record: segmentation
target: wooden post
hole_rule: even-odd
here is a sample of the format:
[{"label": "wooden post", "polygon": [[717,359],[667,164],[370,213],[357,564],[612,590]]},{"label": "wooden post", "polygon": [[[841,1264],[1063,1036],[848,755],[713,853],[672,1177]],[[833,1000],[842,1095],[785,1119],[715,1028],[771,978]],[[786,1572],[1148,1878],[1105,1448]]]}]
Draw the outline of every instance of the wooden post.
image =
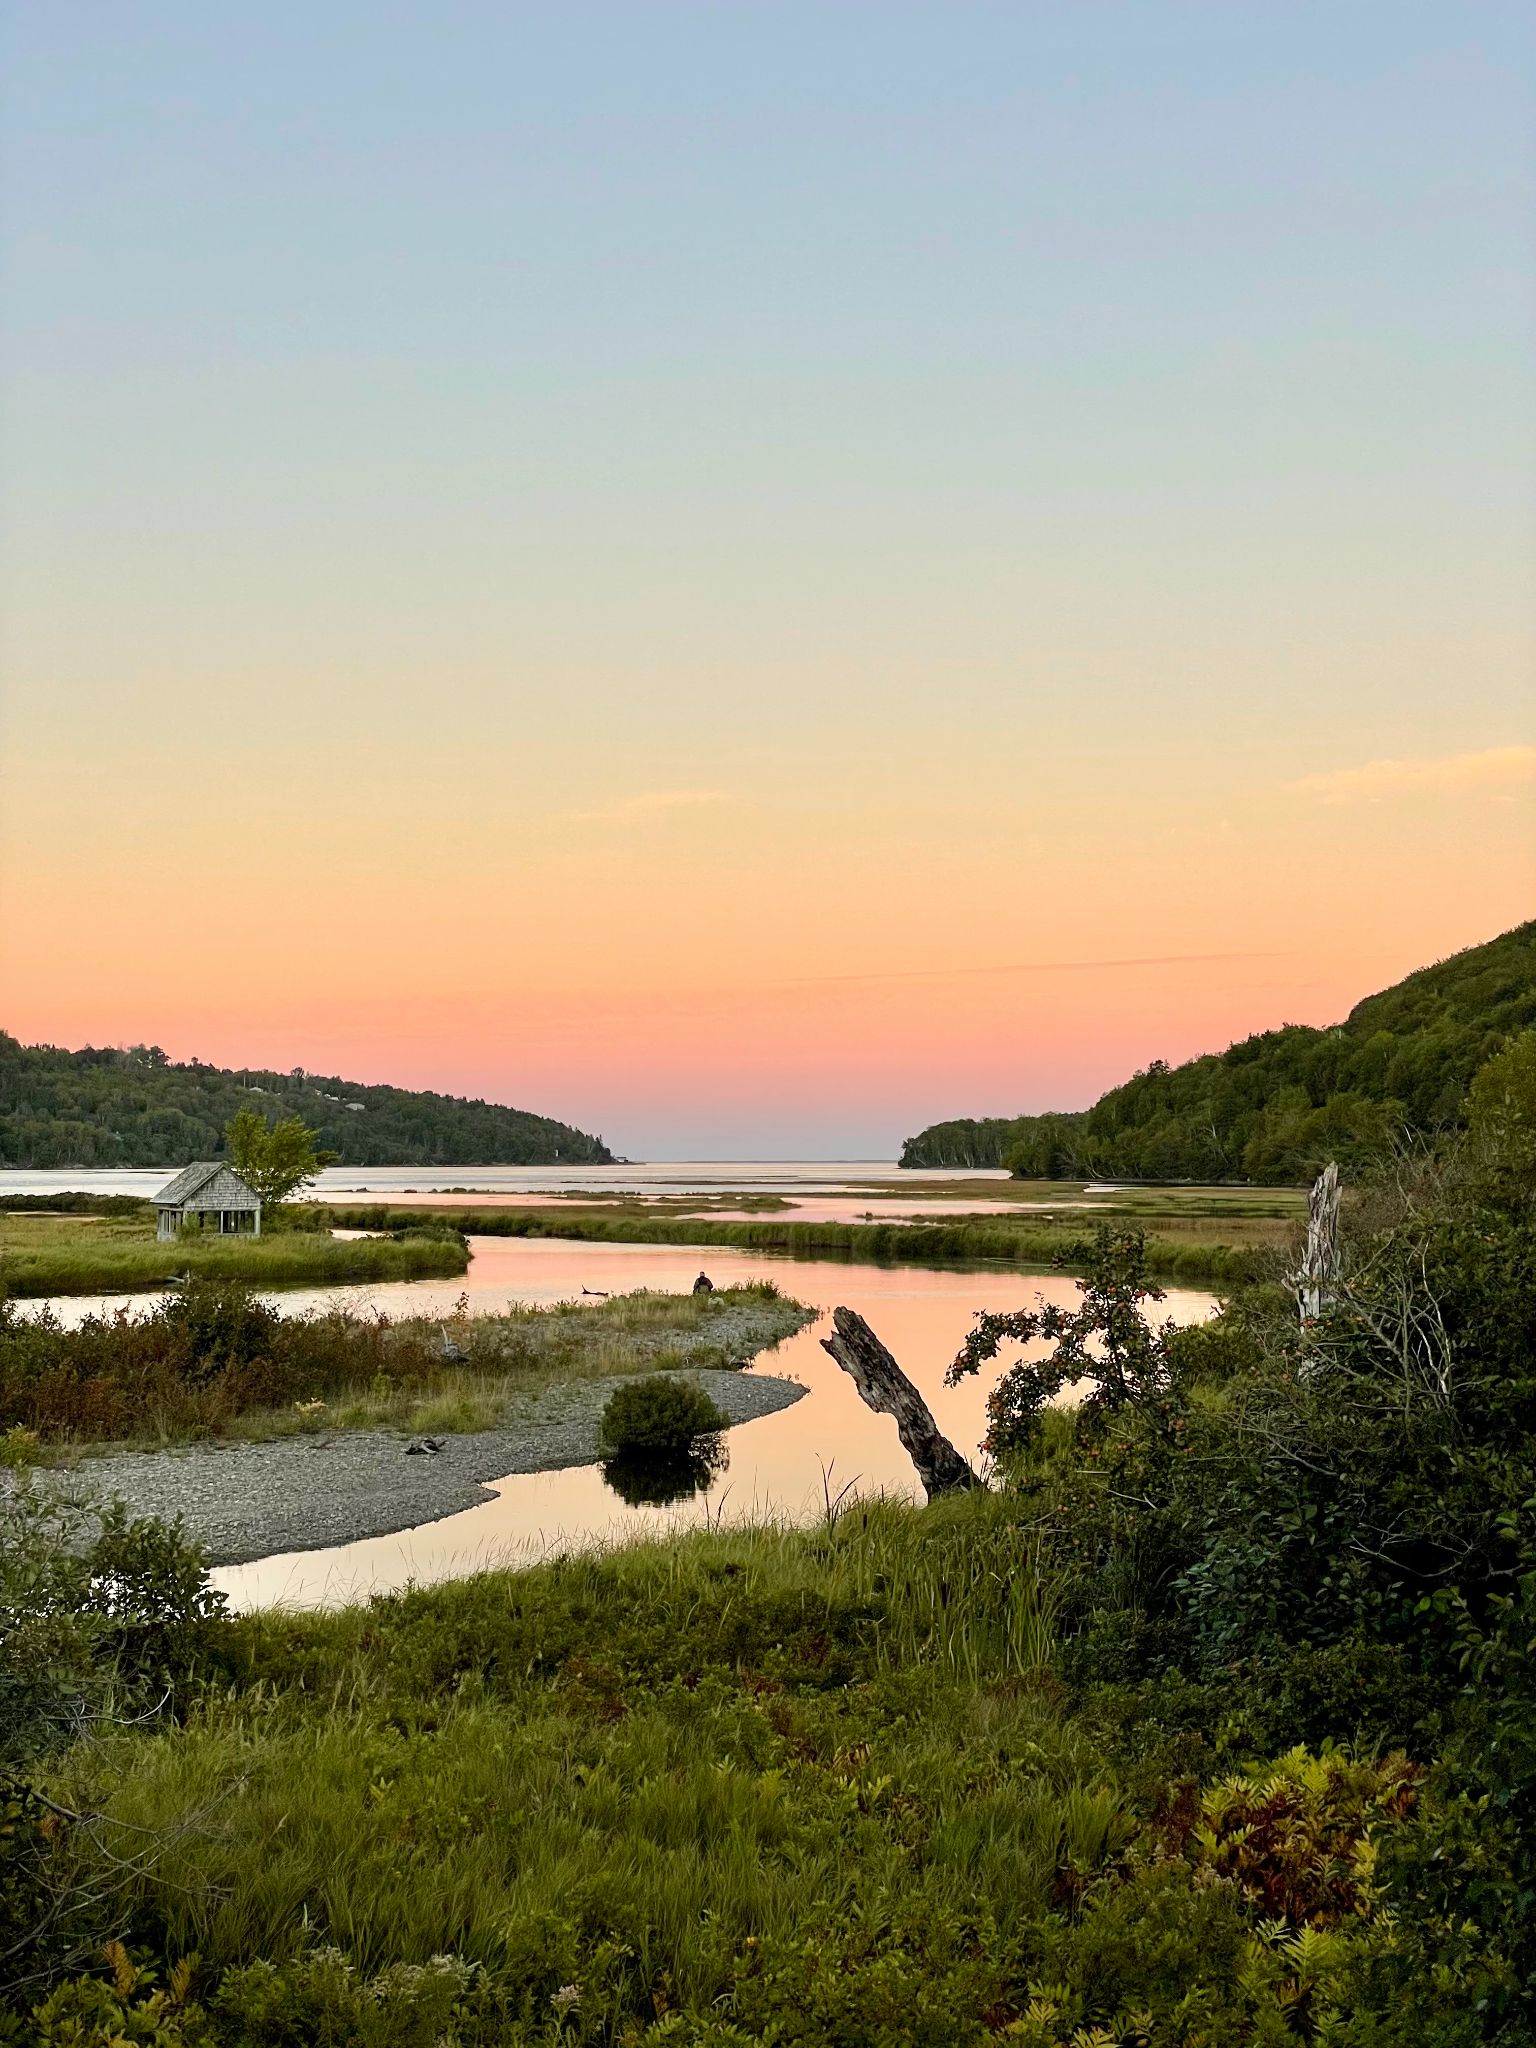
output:
[{"label": "wooden post", "polygon": [[1301,1266],[1291,1283],[1303,1325],[1316,1321],[1333,1299],[1341,1268],[1339,1221],[1341,1195],[1338,1168],[1335,1162],[1328,1162],[1311,1190],[1306,1244]]},{"label": "wooden post", "polygon": [[903,1447],[911,1457],[929,1499],[942,1492],[982,1486],[983,1482],[938,1428],[922,1396],[863,1318],[845,1306],[834,1310],[834,1335],[822,1340],[822,1346],[852,1378],[862,1399],[875,1412],[893,1415]]}]

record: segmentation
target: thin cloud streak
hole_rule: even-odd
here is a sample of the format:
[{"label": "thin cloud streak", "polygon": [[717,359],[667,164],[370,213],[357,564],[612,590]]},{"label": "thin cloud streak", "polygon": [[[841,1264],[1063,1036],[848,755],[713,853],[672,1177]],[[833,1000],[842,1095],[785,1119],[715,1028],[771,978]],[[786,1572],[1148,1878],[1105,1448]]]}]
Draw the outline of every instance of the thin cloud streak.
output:
[{"label": "thin cloud streak", "polygon": [[671,811],[712,806],[732,802],[730,792],[711,790],[671,790],[642,792],[600,809],[570,812],[565,815],[573,822],[637,823]]},{"label": "thin cloud streak", "polygon": [[801,992],[919,982],[937,983],[965,979],[1125,971],[1140,969],[1286,961],[1297,957],[1293,949],[1283,949],[948,966],[867,971],[849,974],[800,977],[773,982],[714,980],[705,983],[669,982],[665,989],[645,988],[626,991],[564,984],[541,988],[536,994],[542,1001],[616,1005],[629,1014],[653,1010],[657,1004],[675,1006],[699,1003],[732,1004]]},{"label": "thin cloud streak", "polygon": [[1241,961],[1271,960],[1293,957],[1288,953],[1269,951],[1240,951],[1156,956],[955,966],[890,970],[808,978],[781,984],[787,987],[799,987],[915,980],[941,980],[954,978],[1124,970],[1152,967],[1217,964]]},{"label": "thin cloud streak", "polygon": [[1389,796],[1427,791],[1453,794],[1536,782],[1536,745],[1516,745],[1437,757],[1374,760],[1357,767],[1311,774],[1285,784],[1287,791],[1333,804],[1358,799],[1377,800]]}]

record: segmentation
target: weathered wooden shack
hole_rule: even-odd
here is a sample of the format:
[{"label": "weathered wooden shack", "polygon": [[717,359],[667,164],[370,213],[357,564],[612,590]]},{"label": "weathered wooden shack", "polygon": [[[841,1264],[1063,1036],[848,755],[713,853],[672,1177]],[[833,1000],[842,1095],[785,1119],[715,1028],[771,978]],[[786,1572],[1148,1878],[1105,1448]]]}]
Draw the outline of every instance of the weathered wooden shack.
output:
[{"label": "weathered wooden shack", "polygon": [[262,1202],[228,1162],[194,1162],[183,1169],[155,1198],[158,1240],[175,1238],[187,1225],[216,1234],[260,1233]]}]

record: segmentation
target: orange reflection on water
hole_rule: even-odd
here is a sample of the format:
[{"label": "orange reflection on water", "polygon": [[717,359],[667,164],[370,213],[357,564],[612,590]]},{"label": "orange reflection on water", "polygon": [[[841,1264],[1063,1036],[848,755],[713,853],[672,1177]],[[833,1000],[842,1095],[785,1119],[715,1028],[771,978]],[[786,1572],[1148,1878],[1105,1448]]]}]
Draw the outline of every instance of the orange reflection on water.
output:
[{"label": "orange reflection on water", "polygon": [[[539,1240],[478,1239],[468,1279],[403,1283],[374,1290],[371,1298],[392,1314],[445,1311],[462,1290],[476,1313],[492,1312],[510,1302],[546,1302],[579,1296],[582,1289],[686,1291],[703,1262],[717,1286],[771,1280],[821,1313],[816,1322],[758,1360],[753,1370],[792,1377],[809,1389],[794,1405],[729,1432],[730,1464],[704,1495],[669,1507],[628,1507],[608,1488],[597,1466],[510,1477],[495,1484],[493,1499],[430,1525],[333,1549],[285,1555],[215,1572],[215,1582],[238,1607],[327,1605],[502,1564],[527,1564],[562,1548],[637,1538],[704,1523],[705,1515],[744,1520],[773,1515],[799,1520],[821,1509],[827,1488],[921,1496],[891,1418],[872,1414],[820,1345],[830,1307],[844,1303],[864,1314],[926,1396],[940,1425],[967,1454],[977,1455],[985,1426],[986,1375],[947,1388],[942,1377],[978,1312],[1027,1307],[1038,1297],[1066,1304],[1078,1298],[1070,1277],[1013,1270],[949,1271],[782,1258],[686,1247],[584,1244]],[[1216,1305],[1209,1295],[1182,1290],[1170,1294],[1162,1312],[1184,1323],[1200,1319]]]}]

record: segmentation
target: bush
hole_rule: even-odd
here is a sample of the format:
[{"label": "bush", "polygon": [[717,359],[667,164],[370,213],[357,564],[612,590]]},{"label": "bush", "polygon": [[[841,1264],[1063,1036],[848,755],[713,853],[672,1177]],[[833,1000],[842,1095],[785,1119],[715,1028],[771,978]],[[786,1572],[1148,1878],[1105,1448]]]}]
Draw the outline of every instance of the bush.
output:
[{"label": "bush", "polygon": [[691,1381],[661,1375],[632,1380],[619,1388],[609,1400],[602,1416],[601,1441],[605,1455],[635,1454],[670,1457],[686,1454],[700,1439],[718,1434],[728,1425],[728,1418],[702,1389]]},{"label": "bush", "polygon": [[368,1386],[383,1369],[402,1382],[431,1375],[443,1365],[437,1333],[392,1325],[385,1318],[353,1315],[343,1310],[283,1318],[237,1281],[200,1278],[146,1315],[89,1316],[68,1329],[49,1311],[28,1317],[0,1301],[0,1463],[16,1465],[27,1459],[29,1433],[45,1443],[62,1439],[100,1441],[139,1435],[216,1433],[241,1412],[334,1395],[343,1389]]},{"label": "bush", "polygon": [[1168,1413],[1175,1372],[1169,1346],[1175,1333],[1172,1322],[1154,1328],[1143,1306],[1166,1298],[1149,1277],[1146,1236],[1142,1231],[1117,1231],[1105,1226],[1097,1230],[1079,1289],[1084,1300],[1076,1312],[1043,1301],[1037,1310],[979,1314],[967,1341],[945,1375],[952,1386],[1009,1346],[1024,1346],[1045,1338],[1056,1344],[1048,1360],[1021,1360],[1005,1371],[989,1395],[987,1449],[996,1457],[1029,1450],[1038,1440],[1045,1408],[1066,1386],[1081,1384],[1087,1388],[1078,1405],[1079,1430],[1101,1431],[1105,1421],[1127,1407],[1160,1421]]},{"label": "bush", "polygon": [[198,2008],[186,2000],[192,1969],[185,1963],[174,1968],[167,1988],[156,1988],[154,1971],[134,1964],[119,1941],[107,1943],[104,1953],[113,1975],[111,1984],[94,1977],[78,1977],[62,1984],[40,2005],[33,2009],[28,2030],[7,2032],[0,2016],[0,2043],[25,2041],[29,2048],[203,2048],[210,2040]]},{"label": "bush", "polygon": [[0,1753],[15,1759],[69,1737],[100,1713],[109,1697],[153,1706],[192,1675],[223,1612],[223,1598],[209,1590],[202,1552],[173,1525],[130,1517],[119,1502],[100,1512],[93,1532],[89,1511],[66,1505],[23,1476],[6,1495],[0,1522]]},{"label": "bush", "polygon": [[[39,1756],[116,1719],[146,1721],[180,1700],[220,1625],[224,1599],[209,1589],[201,1552],[173,1525],[129,1517],[120,1502],[100,1513],[93,1533],[89,1512],[63,1504],[23,1475],[3,1499],[0,1533],[0,1977],[42,1980],[99,1941],[116,1909],[113,1894],[152,1861],[148,1840],[139,1838],[132,1857],[82,1880],[71,1872],[71,1836],[88,1836],[91,1828],[43,1801],[29,1778]],[[26,2039],[84,2046],[122,2040],[179,2042],[180,2035],[153,2031],[162,2007],[135,2011],[132,2025],[118,2024],[106,1987],[89,1984],[61,1995]]]}]

